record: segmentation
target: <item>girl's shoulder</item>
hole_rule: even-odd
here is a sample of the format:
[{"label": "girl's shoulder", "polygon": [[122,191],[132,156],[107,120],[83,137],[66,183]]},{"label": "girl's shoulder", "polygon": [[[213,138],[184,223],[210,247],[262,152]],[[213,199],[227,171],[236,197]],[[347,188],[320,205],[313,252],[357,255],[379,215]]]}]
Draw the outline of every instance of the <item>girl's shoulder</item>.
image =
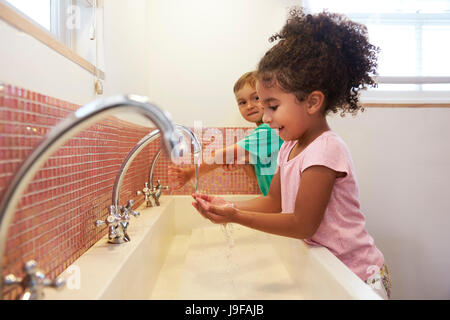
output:
[{"label": "girl's shoulder", "polygon": [[[330,130],[323,133],[313,141],[298,155],[293,158],[289,162],[293,160],[293,162],[299,161],[302,162],[306,159],[317,158],[317,157],[338,158],[341,160],[347,159],[351,159],[350,153],[345,143],[338,134]],[[296,140],[284,141],[280,149],[279,154],[280,163],[287,163],[290,152],[297,142]]]},{"label": "girl's shoulder", "polygon": [[347,146],[341,137],[333,131],[327,131],[313,141],[304,151],[302,159],[302,170],[304,170],[310,166],[315,165],[324,165],[336,171],[343,172],[350,174],[353,166],[351,155]]},{"label": "girl's shoulder", "polygon": [[340,151],[347,152],[348,149],[346,144],[344,141],[336,132],[330,130],[323,133],[312,142],[305,150],[306,151],[314,152],[319,149],[323,150],[324,149],[328,149],[336,151]]}]

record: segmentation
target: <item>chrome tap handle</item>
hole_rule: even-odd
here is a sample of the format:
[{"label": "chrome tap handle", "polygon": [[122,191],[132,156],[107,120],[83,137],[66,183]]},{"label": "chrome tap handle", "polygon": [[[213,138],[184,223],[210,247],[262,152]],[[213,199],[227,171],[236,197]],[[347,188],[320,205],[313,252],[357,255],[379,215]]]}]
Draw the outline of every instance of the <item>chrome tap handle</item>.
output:
[{"label": "chrome tap handle", "polygon": [[23,280],[23,278],[17,277],[13,274],[8,274],[8,275],[4,277],[3,282],[6,286],[10,286],[17,285],[21,284]]},{"label": "chrome tap handle", "polygon": [[140,216],[140,213],[136,211],[130,209],[130,214],[131,214],[136,217]]},{"label": "chrome tap handle", "polygon": [[153,207],[153,205],[151,201],[151,197],[153,192],[154,192],[154,188],[149,188],[148,183],[149,182],[145,182],[145,183],[144,187],[142,191],[137,191],[137,195],[142,195],[143,193],[145,200],[147,208],[148,207]]},{"label": "chrome tap handle", "polygon": [[166,190],[170,188],[168,186],[164,186],[161,184],[161,180],[158,179],[157,182],[157,184],[154,188],[153,186],[154,193],[152,193],[153,199],[154,197],[155,204],[156,206],[160,206],[160,204],[159,199],[162,193],[162,190]]},{"label": "chrome tap handle", "polygon": [[100,220],[97,220],[95,224],[98,227],[105,225],[108,226],[108,234],[109,242],[111,242],[115,243],[119,241],[120,235],[117,229],[119,227],[119,223],[122,219],[117,213],[117,211],[114,205],[111,205],[109,210],[110,214],[108,215],[104,221]]},{"label": "chrome tap handle", "polygon": [[125,209],[127,212],[128,213],[136,217],[137,217],[141,214],[138,212],[133,210],[132,207],[134,203],[134,200],[129,200],[126,206],[125,205]]},{"label": "chrome tap handle", "polygon": [[110,206],[110,213],[104,221],[100,220],[95,221],[97,227],[105,225],[108,226],[108,242],[116,244],[130,241],[130,238],[127,233],[127,229],[129,225],[130,215],[131,214],[138,217],[139,213],[132,210],[131,208],[134,202],[133,200],[130,200],[125,207],[121,206],[117,209],[114,204]]},{"label": "chrome tap handle", "polygon": [[144,195],[148,196],[150,194],[151,190],[148,186],[148,182],[145,182],[144,187],[142,191],[144,194]]},{"label": "chrome tap handle", "polygon": [[95,224],[98,227],[105,225],[110,226],[117,226],[117,225],[120,220],[121,219],[117,217],[116,210],[115,206],[111,205],[110,208],[110,213],[104,221],[102,220],[97,220]]},{"label": "chrome tap handle", "polygon": [[157,182],[157,184],[155,188],[158,190],[168,190],[169,188],[169,186],[165,186],[161,184],[161,180],[158,179]]},{"label": "chrome tap handle", "polygon": [[147,207],[152,207],[153,205],[151,201],[151,198],[153,190],[152,189],[148,187],[148,182],[145,182],[145,183],[144,187],[142,191],[137,191],[137,195],[144,195],[144,197],[146,204]]},{"label": "chrome tap handle", "polygon": [[30,300],[41,299],[44,297],[43,288],[46,287],[50,287],[58,289],[62,289],[65,284],[65,280],[59,277],[53,280],[46,278],[44,273],[37,268],[37,261],[32,260],[25,263],[24,268],[26,275],[24,278],[19,278],[12,274],[7,275],[3,280],[4,284],[8,286],[15,285],[20,285],[23,289],[23,293],[20,299],[23,300]]},{"label": "chrome tap handle", "polygon": [[105,224],[105,221],[99,220],[98,219],[95,223],[95,226],[98,227],[99,227]]},{"label": "chrome tap handle", "polygon": [[119,206],[119,213],[120,211],[119,218],[120,222],[126,222],[130,220],[130,217],[128,213],[128,210],[122,206]]},{"label": "chrome tap handle", "polygon": [[120,220],[115,217],[111,215],[110,215],[104,220],[106,221],[101,220],[97,220],[96,222],[96,226],[99,227],[103,225],[105,225],[109,226],[113,224],[115,224]]},{"label": "chrome tap handle", "polygon": [[125,205],[125,209],[129,210],[130,208],[131,210],[133,203],[134,205],[134,199],[133,201],[132,199],[128,201],[126,207]]},{"label": "chrome tap handle", "polygon": [[44,286],[49,287],[56,288],[54,289],[60,290],[64,287],[65,283],[65,280],[61,278],[58,277],[57,279],[51,280],[47,278],[44,279]]}]

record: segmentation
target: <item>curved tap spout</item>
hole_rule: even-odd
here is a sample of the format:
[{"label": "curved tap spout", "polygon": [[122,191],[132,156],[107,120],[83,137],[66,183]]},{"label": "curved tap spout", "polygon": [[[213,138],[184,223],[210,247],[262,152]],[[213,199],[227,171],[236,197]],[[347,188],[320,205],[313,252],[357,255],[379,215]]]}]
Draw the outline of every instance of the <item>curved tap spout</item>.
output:
[{"label": "curved tap spout", "polygon": [[[2,274],[2,262],[7,234],[12,218],[18,203],[23,192],[36,173],[48,158],[64,143],[79,132],[100,119],[108,115],[121,111],[132,112],[140,114],[152,121],[163,134],[163,144],[167,152],[173,157],[177,157],[181,155],[182,151],[186,146],[180,143],[180,134],[176,131],[169,114],[150,103],[146,97],[134,95],[120,95],[107,98],[98,99],[83,106],[62,121],[47,134],[46,138],[28,157],[23,163],[13,178],[5,192],[0,204],[0,274]],[[0,299],[2,296],[2,288],[3,284],[0,280]]]},{"label": "curved tap spout", "polygon": [[187,127],[182,125],[176,124],[175,123],[175,128],[180,131],[186,134],[190,137],[192,145],[194,146],[194,154],[197,154],[201,152],[202,150],[202,145],[200,141],[196,135]]},{"label": "curved tap spout", "polygon": [[[113,205],[118,209],[120,205],[120,190],[123,180],[128,169],[134,158],[150,143],[156,139],[160,136],[160,130],[156,129],[145,136],[138,142],[128,154],[123,161],[116,176],[116,177],[113,189],[112,200]],[[190,129],[186,127],[181,125],[175,124],[175,130],[183,132],[189,135],[194,146],[194,154],[196,155],[200,153],[202,149],[201,143],[195,135]],[[160,154],[161,150],[159,150],[152,163],[152,166],[150,172],[150,183],[149,188],[151,189],[154,187],[153,182],[153,169],[156,162]]]},{"label": "curved tap spout", "polygon": [[[176,129],[177,129],[186,134],[190,137],[192,145],[194,146],[194,157],[195,171],[196,169],[195,176],[195,189],[197,189],[197,183],[198,185],[197,178],[198,180],[197,173],[198,162],[201,158],[202,146],[202,144],[198,138],[188,127],[181,125],[176,124]],[[154,180],[154,169],[159,158],[162,150],[160,149],[153,158],[151,168],[149,174],[150,189],[151,188],[155,186],[153,182]]]},{"label": "curved tap spout", "polygon": [[133,160],[142,150],[144,148],[150,143],[159,137],[160,137],[160,130],[156,129],[142,138],[133,148],[128,154],[123,161],[116,176],[115,182],[113,187],[112,200],[113,205],[118,209],[120,204],[119,205],[120,199],[119,200],[120,193],[120,189],[124,178],[129,167]]}]

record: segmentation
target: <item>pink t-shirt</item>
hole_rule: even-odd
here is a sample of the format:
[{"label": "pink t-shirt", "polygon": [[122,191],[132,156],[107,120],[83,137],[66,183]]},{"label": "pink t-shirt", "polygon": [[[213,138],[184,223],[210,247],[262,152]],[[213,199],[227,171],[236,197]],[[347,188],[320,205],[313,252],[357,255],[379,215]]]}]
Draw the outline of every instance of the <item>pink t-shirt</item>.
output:
[{"label": "pink t-shirt", "polygon": [[289,154],[297,141],[285,141],[279,152],[278,161],[281,183],[282,213],[294,213],[295,203],[301,179],[301,173],[309,167],[316,165],[325,166],[339,172],[345,172],[346,176],[336,179],[329,202],[322,221],[312,238],[303,240],[310,245],[320,245],[326,247],[339,259],[364,281],[373,273],[373,266],[383,267],[384,259],[383,255],[374,244],[374,240],[365,229],[365,218],[360,209],[358,188],[351,155],[344,141],[334,131],[326,131],[307,146],[300,154],[288,161]]}]

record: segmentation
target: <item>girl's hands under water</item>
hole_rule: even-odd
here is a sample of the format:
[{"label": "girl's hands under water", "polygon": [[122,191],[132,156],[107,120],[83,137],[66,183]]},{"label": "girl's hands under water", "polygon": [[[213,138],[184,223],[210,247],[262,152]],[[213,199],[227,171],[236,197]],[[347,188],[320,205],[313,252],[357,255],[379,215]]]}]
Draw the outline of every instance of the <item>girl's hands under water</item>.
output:
[{"label": "girl's hands under water", "polygon": [[221,206],[226,205],[231,205],[231,202],[228,201],[220,197],[203,194],[198,192],[194,192],[191,196],[195,199],[199,198],[213,205]]},{"label": "girl's hands under water", "polygon": [[231,202],[227,201],[220,197],[211,196],[204,194],[195,193],[191,196],[196,200],[192,204],[196,209],[203,217],[208,219],[212,222],[218,224],[222,224],[226,223],[235,222],[235,218],[237,214],[237,210]]}]

